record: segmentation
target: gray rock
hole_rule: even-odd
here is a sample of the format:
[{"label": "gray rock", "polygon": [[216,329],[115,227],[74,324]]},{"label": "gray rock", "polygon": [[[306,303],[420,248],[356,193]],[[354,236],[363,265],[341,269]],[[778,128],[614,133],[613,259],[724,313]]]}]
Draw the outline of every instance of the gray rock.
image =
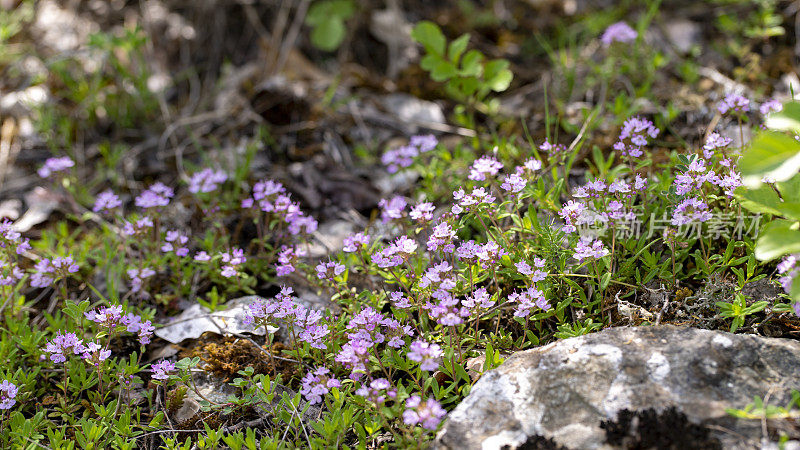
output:
[{"label": "gray rock", "polygon": [[701,26],[696,22],[685,19],[676,19],[669,22],[665,25],[666,34],[669,40],[678,52],[685,54],[689,52],[693,46],[698,45],[701,39]]},{"label": "gray rock", "polygon": [[557,445],[578,449],[617,448],[606,443],[606,431],[600,427],[602,421],[615,420],[622,410],[640,412],[652,408],[659,413],[673,407],[692,424],[697,424],[724,448],[751,448],[761,446],[762,434],[760,422],[735,419],[725,412],[725,408],[743,408],[756,396],[763,397],[771,391],[770,404],[787,405],[790,389],[800,387],[800,342],[756,336],[669,326],[654,327],[613,328],[597,333],[561,341],[539,348],[511,355],[498,369],[486,373],[473,387],[469,396],[451,412],[436,441],[437,448],[513,449],[542,438],[554,440]]}]

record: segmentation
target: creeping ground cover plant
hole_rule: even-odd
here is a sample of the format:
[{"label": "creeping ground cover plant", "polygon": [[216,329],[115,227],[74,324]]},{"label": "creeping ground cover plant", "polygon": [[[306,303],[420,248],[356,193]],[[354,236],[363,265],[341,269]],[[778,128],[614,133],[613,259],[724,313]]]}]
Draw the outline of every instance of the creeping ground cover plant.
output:
[{"label": "creeping ground cover plant", "polygon": [[[603,120],[605,140],[592,140],[582,131],[568,140],[553,131],[548,111],[546,136],[514,139],[476,132],[463,139],[423,133],[404,137],[372,161],[389,176],[414,180],[409,190],[397,189],[374,204],[371,218],[342,239],[341,246],[319,253],[320,224],[287,179],[258,176],[249,170],[250,152],[231,165],[209,158],[178,177],[98,190],[87,197],[80,186],[84,168],[68,155],[53,155],[38,168],[38,179],[76,212],[38,236],[20,231],[12,220],[0,221],[0,286],[3,326],[0,343],[0,448],[308,448],[425,447],[484,372],[499,366],[508,354],[615,325],[685,324],[752,331],[774,318],[797,324],[799,261],[800,105],[729,92],[707,106],[715,115],[705,135],[677,142],[663,117],[642,111],[602,115],[606,104],[585,117],[586,125]],[[468,49],[469,34],[448,43],[438,25],[422,21],[411,34],[427,51],[421,65],[462,106],[455,111],[458,122],[474,131],[500,109],[493,95],[507,89],[513,80],[508,62]],[[193,320],[182,313],[196,306],[204,318],[235,310],[197,341],[169,344],[163,329]],[[625,46],[635,46],[641,34],[625,22],[612,23],[594,42],[615,58],[625,58]],[[343,21],[355,13],[350,2],[325,2],[342,10],[332,25],[314,14],[315,33],[337,28],[330,51],[344,40]],[[786,293],[773,301],[753,298],[750,287],[774,274]],[[746,143],[744,128],[750,122],[768,128]],[[751,416],[756,406],[733,414]]]}]

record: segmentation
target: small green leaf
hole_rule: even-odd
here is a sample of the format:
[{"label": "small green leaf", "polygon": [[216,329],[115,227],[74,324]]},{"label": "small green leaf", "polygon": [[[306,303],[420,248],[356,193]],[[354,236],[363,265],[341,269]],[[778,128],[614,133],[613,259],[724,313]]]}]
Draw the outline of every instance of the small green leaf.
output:
[{"label": "small green leaf", "polygon": [[765,226],[758,239],[756,244],[755,253],[756,258],[763,261],[768,261],[779,257],[786,254],[800,252],[800,232],[795,225],[797,223],[785,220],[775,220]]},{"label": "small green leaf", "polygon": [[330,20],[323,21],[313,28],[311,35],[311,39],[314,46],[324,51],[332,51],[337,49],[342,42],[346,34],[346,28],[344,22],[340,19],[336,17],[331,17]]},{"label": "small green leaf", "polygon": [[466,49],[470,36],[469,34],[464,34],[451,42],[448,49],[448,57],[453,64],[457,65],[460,58]]},{"label": "small green leaf", "polygon": [[411,35],[413,39],[423,45],[427,52],[436,54],[442,56],[445,54],[446,38],[437,25],[429,21],[421,21],[412,30]]},{"label": "small green leaf", "polygon": [[505,60],[492,60],[484,66],[484,74],[487,86],[495,92],[501,92],[506,90],[509,86],[513,78],[512,71],[508,70],[509,62]]},{"label": "small green leaf", "polygon": [[778,181],[785,181],[796,175],[800,166],[800,144],[794,138],[780,132],[769,131],[759,134],[739,161],[739,165],[744,183],[748,186],[755,187],[761,183],[762,178],[766,176]]},{"label": "small green leaf", "polygon": [[460,75],[466,77],[476,77],[480,76],[483,70],[481,63],[484,57],[482,53],[474,49],[467,52],[464,56],[461,63],[461,68],[459,72]]},{"label": "small green leaf", "polygon": [[796,102],[788,102],[783,105],[782,111],[773,113],[768,116],[765,122],[766,126],[771,129],[783,131],[791,131],[795,133],[800,133],[800,103]]}]

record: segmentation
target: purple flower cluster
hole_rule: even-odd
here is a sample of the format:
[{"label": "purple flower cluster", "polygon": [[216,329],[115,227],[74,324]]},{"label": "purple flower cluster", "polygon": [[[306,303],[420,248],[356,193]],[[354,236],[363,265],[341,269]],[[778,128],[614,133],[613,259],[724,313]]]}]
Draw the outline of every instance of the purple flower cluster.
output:
[{"label": "purple flower cluster", "polygon": [[282,184],[271,180],[264,180],[254,184],[252,196],[245,199],[241,204],[242,208],[259,210],[284,222],[290,234],[297,235],[302,233],[310,234],[317,230],[318,224],[314,218],[307,216],[302,212],[298,203],[292,201],[290,196]]},{"label": "purple flower cluster", "polygon": [[660,132],[649,120],[638,117],[632,117],[625,121],[620,133],[618,142],[613,145],[614,149],[620,152],[624,157],[632,159],[641,157],[643,154],[642,148],[648,144],[648,138],[656,138]]},{"label": "purple flower cluster", "polygon": [[741,175],[736,170],[731,160],[726,158],[719,161],[720,170],[727,170],[728,173],[723,175],[717,175],[716,171],[712,169],[712,164],[707,160],[701,157],[694,157],[687,167],[686,171],[680,174],[676,175],[674,182],[676,193],[681,196],[690,195],[702,194],[706,183],[711,186],[716,186],[722,189],[725,194],[729,197],[733,197],[735,189],[742,185]]},{"label": "purple flower cluster", "polygon": [[303,378],[301,382],[300,394],[304,396],[307,401],[312,405],[321,403],[324,396],[328,394],[331,388],[341,388],[341,382],[330,375],[330,370],[324,367],[320,367],[315,370],[306,374]]},{"label": "purple flower cluster", "polygon": [[160,182],[156,182],[134,199],[135,205],[143,209],[157,208],[167,206],[174,195],[173,189]]},{"label": "purple flower cluster", "polygon": [[409,213],[409,217],[414,220],[420,224],[425,224],[433,219],[433,214],[435,210],[435,206],[429,202],[422,202],[413,207]]},{"label": "purple flower cluster", "polygon": [[30,283],[32,287],[42,288],[52,285],[56,280],[68,277],[69,275],[78,271],[79,267],[70,256],[65,257],[58,257],[51,259],[43,258],[35,265],[33,274]]},{"label": "purple flower cluster", "polygon": [[424,371],[434,371],[438,369],[443,352],[438,344],[430,343],[420,340],[416,340],[410,344],[407,359],[420,363],[420,369]]},{"label": "purple flower cluster", "polygon": [[12,383],[7,380],[3,380],[0,384],[0,410],[7,410],[13,407],[16,403],[16,397],[18,393],[18,387]]},{"label": "purple flower cluster", "polygon": [[364,398],[375,405],[379,406],[383,404],[388,400],[392,400],[396,398],[397,392],[389,381],[384,378],[378,378],[370,382],[369,386],[364,385],[356,391],[356,394]]},{"label": "purple flower cluster", "polygon": [[428,251],[435,251],[439,249],[446,253],[452,253],[454,249],[453,239],[455,238],[455,231],[449,223],[445,222],[442,222],[433,227],[431,235],[430,235],[426,244]]},{"label": "purple flower cluster", "polygon": [[434,149],[438,143],[437,139],[432,135],[412,136],[408,145],[391,150],[386,151],[381,158],[382,163],[386,166],[389,173],[396,173],[399,169],[408,167],[413,164],[414,159],[422,153],[428,152]]},{"label": "purple flower cluster", "polygon": [[800,265],[797,264],[800,262],[800,254],[793,254],[787,256],[778,264],[777,269],[778,274],[781,275],[778,280],[786,293],[789,294],[792,288],[792,284],[800,273]]},{"label": "purple flower cluster", "polygon": [[703,154],[706,159],[710,158],[714,155],[714,151],[717,149],[724,148],[731,144],[732,140],[730,138],[724,137],[719,134],[715,132],[710,134],[705,143],[703,147]]},{"label": "purple flower cluster", "polygon": [[479,317],[482,312],[492,307],[496,303],[491,294],[487,291],[485,287],[481,287],[476,289],[469,295],[460,302],[462,306],[469,316],[475,317]]},{"label": "purple flower cluster", "polygon": [[0,248],[10,256],[14,254],[21,255],[32,248],[31,247],[27,238],[23,238],[19,232],[14,229],[12,222],[7,219],[3,219],[0,223]]},{"label": "purple flower cluster", "polygon": [[574,250],[573,258],[577,260],[579,263],[586,259],[598,259],[608,255],[610,253],[601,240],[594,240],[588,236],[584,236],[579,239]]},{"label": "purple flower cluster", "polygon": [[111,213],[122,205],[122,204],[119,198],[113,191],[107,190],[97,195],[93,208],[93,212],[98,213],[104,213],[106,214]]},{"label": "purple flower cluster", "polygon": [[105,348],[98,344],[94,342],[88,342],[83,348],[82,355],[82,359],[83,359],[94,366],[99,366],[100,363],[108,358],[111,354],[111,350]]},{"label": "purple flower cluster", "polygon": [[142,237],[154,226],[152,219],[149,217],[144,217],[139,219],[132,223],[127,221],[124,221],[121,234],[126,237]]},{"label": "purple flower cluster", "polygon": [[381,209],[381,217],[383,223],[387,223],[393,220],[404,218],[404,211],[407,205],[407,202],[405,198],[401,196],[396,196],[388,200],[382,198],[378,205]]},{"label": "purple flower cluster", "polygon": [[44,349],[45,352],[50,354],[50,360],[55,363],[61,363],[65,362],[68,355],[71,354],[78,355],[83,353],[83,340],[78,338],[76,334],[70,332],[66,333],[59,332],[52,340],[47,343]]},{"label": "purple flower cluster", "polygon": [[530,315],[531,310],[537,307],[547,312],[551,307],[545,298],[543,292],[538,289],[537,287],[533,286],[518,293],[516,292],[509,294],[509,301],[517,304],[514,314],[515,317],[526,317]]},{"label": "purple flower cluster", "polygon": [[759,112],[764,116],[766,116],[774,112],[780,112],[783,110],[783,106],[781,102],[775,99],[770,99],[762,104],[759,108]]},{"label": "purple flower cluster", "polygon": [[318,311],[306,308],[298,303],[293,296],[293,289],[284,286],[274,299],[258,299],[249,304],[243,320],[244,324],[259,327],[282,322],[292,329],[292,336],[298,335],[300,341],[309,343],[311,347],[321,349],[328,348],[322,341],[330,332],[328,326],[320,323],[323,315]]},{"label": "purple flower cluster", "polygon": [[126,331],[138,334],[138,338],[141,345],[146,345],[151,342],[151,338],[155,329],[150,320],[143,321],[140,316],[129,313],[122,318],[122,325],[126,326]]},{"label": "purple flower cluster", "polygon": [[[559,156],[565,153],[567,149],[566,145],[556,143],[554,144],[546,140],[538,147],[538,148],[549,155],[551,158],[555,156]],[[539,168],[541,168],[541,164],[539,161]]]},{"label": "purple flower cluster", "polygon": [[515,194],[523,190],[528,182],[519,175],[517,173],[506,176],[501,186],[502,189],[511,193]]},{"label": "purple flower cluster", "polygon": [[42,167],[38,169],[37,173],[42,178],[49,178],[53,174],[63,172],[67,170],[75,165],[74,161],[67,157],[58,157],[56,158],[48,158]]},{"label": "purple flower cluster", "polygon": [[360,232],[355,234],[345,237],[343,241],[343,251],[350,253],[356,252],[365,247],[369,245],[371,237],[370,235],[364,232]]},{"label": "purple flower cluster", "polygon": [[298,259],[306,255],[306,251],[304,249],[291,246],[283,246],[278,254],[278,263],[276,266],[276,275],[280,277],[289,275],[295,271],[295,265]]},{"label": "purple flower cluster", "polygon": [[530,277],[531,282],[538,282],[543,280],[547,277],[548,273],[542,269],[545,267],[546,263],[544,259],[536,257],[533,262],[535,269],[530,266],[526,261],[520,261],[514,264],[518,272],[523,275]]},{"label": "purple flower cluster", "polygon": [[382,250],[378,252],[373,253],[371,257],[371,261],[381,268],[390,268],[398,266],[411,257],[416,252],[418,245],[415,241],[405,236],[400,236],[391,244]]},{"label": "purple flower cluster", "polygon": [[342,274],[345,270],[345,266],[336,262],[330,261],[326,263],[320,263],[316,266],[316,270],[317,278],[324,281],[334,282],[334,278]]},{"label": "purple flower cluster", "polygon": [[490,156],[484,156],[474,161],[470,169],[470,173],[467,177],[471,180],[478,181],[485,181],[489,177],[493,177],[505,166],[495,158]]},{"label": "purple flower cluster", "polygon": [[634,41],[639,34],[634,30],[624,21],[621,21],[608,26],[601,37],[601,41],[606,48],[616,42],[623,43],[628,43]]},{"label": "purple flower cluster", "polygon": [[229,278],[239,275],[239,267],[246,262],[246,258],[242,249],[238,248],[232,248],[230,251],[221,253],[221,259],[222,265],[220,274],[224,277]]},{"label": "purple flower cluster", "polygon": [[151,378],[157,380],[167,380],[170,376],[170,372],[173,372],[175,369],[175,365],[173,362],[166,360],[162,360],[151,366],[152,374]]},{"label": "purple flower cluster", "polygon": [[141,317],[132,313],[124,314],[123,307],[119,305],[113,306],[106,306],[85,312],[84,315],[87,319],[104,327],[110,332],[115,331],[118,326],[124,326],[128,332],[137,333],[141,346],[150,343],[154,328],[152,324],[149,320],[143,322]]},{"label": "purple flower cluster", "polygon": [[155,275],[156,272],[152,269],[144,267],[146,268],[138,269],[134,268],[127,271],[127,274],[131,280],[131,293],[137,293],[142,291],[143,284],[145,279]]},{"label": "purple flower cluster", "polygon": [[451,211],[453,214],[458,215],[464,212],[469,212],[473,210],[481,210],[493,206],[496,199],[492,194],[483,187],[473,188],[472,193],[468,194],[462,189],[459,189],[453,193],[453,197],[458,203],[452,206]]},{"label": "purple flower cluster", "polygon": [[750,101],[741,95],[736,93],[729,93],[718,103],[717,108],[720,114],[737,113],[741,114],[750,111]]},{"label": "purple flower cluster", "polygon": [[166,232],[165,242],[161,247],[161,251],[165,253],[173,252],[180,257],[186,257],[189,253],[189,248],[184,246],[188,241],[188,237],[179,231],[177,230],[171,230]]},{"label": "purple flower cluster", "polygon": [[404,424],[412,426],[419,425],[428,430],[432,431],[436,430],[442,419],[447,413],[435,399],[429,398],[423,402],[419,395],[413,395],[406,400],[406,409],[403,413]]},{"label": "purple flower cluster", "polygon": [[215,191],[219,185],[227,181],[228,177],[224,171],[218,170],[214,170],[210,168],[206,168],[196,173],[190,178],[188,190],[192,193],[207,193]]}]

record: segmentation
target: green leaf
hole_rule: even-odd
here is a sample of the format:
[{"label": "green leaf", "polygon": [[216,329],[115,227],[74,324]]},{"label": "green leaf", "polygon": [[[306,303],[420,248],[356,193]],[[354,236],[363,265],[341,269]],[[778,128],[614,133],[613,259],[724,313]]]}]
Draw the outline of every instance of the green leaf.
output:
[{"label": "green leaf", "polygon": [[512,71],[508,70],[509,62],[505,60],[492,60],[484,66],[484,76],[488,87],[496,92],[501,92],[506,90],[509,86],[513,78]]},{"label": "green leaf", "polygon": [[332,19],[345,20],[351,17],[355,11],[355,6],[352,0],[324,0],[326,1],[315,2],[309,9],[305,19],[306,24],[312,26],[316,26]]},{"label": "green leaf", "polygon": [[342,42],[346,34],[346,28],[344,22],[337,17],[332,17],[328,20],[324,21],[315,26],[311,34],[312,44],[321,50],[326,51],[332,51],[337,49]]},{"label": "green leaf", "polygon": [[451,42],[448,49],[448,57],[453,64],[457,65],[460,58],[466,49],[470,36],[469,34],[464,34]]},{"label": "green leaf", "polygon": [[794,225],[797,223],[785,220],[775,220],[765,226],[756,243],[755,254],[756,258],[763,261],[768,261],[789,253],[795,253],[800,252],[800,230]]},{"label": "green leaf", "polygon": [[778,182],[776,185],[782,196],[783,200],[787,202],[791,202],[800,203],[800,174],[793,177],[787,181]]},{"label": "green leaf", "polygon": [[441,82],[446,81],[453,77],[457,74],[456,68],[450,61],[439,59],[433,66],[430,72],[431,78],[435,81]]},{"label": "green leaf", "polygon": [[760,213],[766,213],[776,215],[780,215],[779,209],[781,201],[776,192],[770,186],[762,185],[754,189],[738,188],[735,193],[736,196],[740,201],[741,206],[753,212]]},{"label": "green leaf", "polygon": [[772,178],[776,181],[785,181],[795,176],[800,168],[800,144],[794,138],[782,133],[773,131],[767,131],[759,135],[745,152],[739,162],[739,167],[742,174],[743,181],[746,185],[754,187],[759,185],[763,177],[767,176]]},{"label": "green leaf", "polygon": [[768,116],[765,122],[767,127],[774,130],[787,131],[791,131],[795,133],[800,133],[800,103],[796,102],[788,102],[783,105],[782,111],[773,113]]},{"label": "green leaf", "polygon": [[412,30],[411,35],[413,39],[423,45],[427,52],[436,54],[442,56],[445,54],[446,39],[438,26],[432,22],[428,21],[421,21]]},{"label": "green leaf", "polygon": [[474,49],[467,52],[464,56],[461,63],[461,68],[459,72],[460,75],[466,77],[476,77],[480,76],[483,70],[481,63],[484,57],[480,51]]}]

